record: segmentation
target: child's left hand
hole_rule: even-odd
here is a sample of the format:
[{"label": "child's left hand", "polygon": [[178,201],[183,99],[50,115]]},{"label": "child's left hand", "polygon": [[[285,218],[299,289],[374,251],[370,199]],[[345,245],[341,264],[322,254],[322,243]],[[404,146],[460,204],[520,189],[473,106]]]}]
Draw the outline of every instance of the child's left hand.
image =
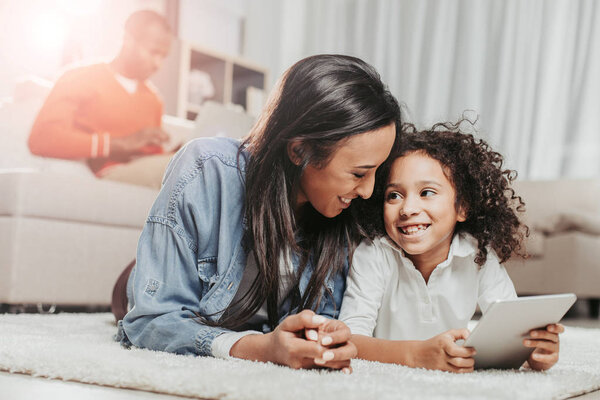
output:
[{"label": "child's left hand", "polygon": [[532,369],[537,370],[546,370],[553,366],[558,361],[559,355],[559,334],[564,332],[564,326],[561,324],[550,324],[544,329],[539,329],[530,331],[529,336],[523,342],[526,347],[535,348],[529,357],[527,362]]}]

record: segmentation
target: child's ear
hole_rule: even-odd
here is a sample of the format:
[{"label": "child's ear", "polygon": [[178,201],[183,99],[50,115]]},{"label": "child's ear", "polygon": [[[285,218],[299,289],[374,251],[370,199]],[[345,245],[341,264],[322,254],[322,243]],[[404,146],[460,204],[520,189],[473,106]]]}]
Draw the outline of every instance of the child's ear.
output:
[{"label": "child's ear", "polygon": [[299,140],[291,140],[287,145],[287,150],[288,156],[291,162],[297,166],[299,166],[302,162],[303,145],[302,144]]},{"label": "child's ear", "polygon": [[457,218],[457,222],[464,222],[467,218],[467,209],[464,205],[460,205],[458,209]]}]

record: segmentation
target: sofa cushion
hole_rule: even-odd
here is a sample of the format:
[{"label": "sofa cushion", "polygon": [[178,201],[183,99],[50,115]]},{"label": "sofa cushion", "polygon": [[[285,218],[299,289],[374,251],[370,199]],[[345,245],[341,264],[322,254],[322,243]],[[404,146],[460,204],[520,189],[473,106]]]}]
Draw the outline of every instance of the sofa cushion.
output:
[{"label": "sofa cushion", "polygon": [[[545,224],[548,218],[552,217],[562,210],[575,210],[592,215],[600,215],[600,179],[588,179],[584,180],[570,179],[562,179],[551,181],[518,181],[514,182],[513,187],[518,195],[522,197],[525,203],[526,211],[524,217],[524,221],[531,227]],[[585,192],[585,195],[573,195]]]},{"label": "sofa cushion", "polygon": [[600,213],[589,213],[576,210],[558,212],[554,215],[547,218],[537,224],[536,228],[541,231],[547,234],[555,234],[568,231],[577,231],[593,235],[600,235]]},{"label": "sofa cushion", "polygon": [[27,141],[31,127],[39,109],[43,102],[43,98],[33,98],[4,103],[0,107],[0,171],[20,169],[29,169],[89,177],[95,176],[83,161],[66,160],[35,156],[29,150]]},{"label": "sofa cushion", "polygon": [[144,223],[148,212],[157,194],[155,190],[149,188],[98,179],[43,171],[22,170],[0,172],[0,215],[8,215],[56,219],[60,220],[140,228]]}]

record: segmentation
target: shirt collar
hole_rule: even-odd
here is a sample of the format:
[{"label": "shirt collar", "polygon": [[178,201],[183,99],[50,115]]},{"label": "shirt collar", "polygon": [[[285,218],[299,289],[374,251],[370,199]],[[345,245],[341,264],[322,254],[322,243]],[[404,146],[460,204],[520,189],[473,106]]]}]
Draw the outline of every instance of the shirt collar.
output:
[{"label": "shirt collar", "polygon": [[[470,234],[462,232],[463,233],[455,233],[453,237],[447,259],[437,266],[439,268],[443,268],[451,264],[454,257],[465,258],[475,254],[478,249],[477,240]],[[391,248],[398,253],[405,265],[413,265],[411,260],[405,256],[404,251],[397,246],[387,235],[379,239],[382,244]]]},{"label": "shirt collar", "polygon": [[116,79],[127,92],[131,94],[135,93],[138,87],[139,83],[138,81],[133,79],[127,78],[117,73],[115,73],[115,77]]}]

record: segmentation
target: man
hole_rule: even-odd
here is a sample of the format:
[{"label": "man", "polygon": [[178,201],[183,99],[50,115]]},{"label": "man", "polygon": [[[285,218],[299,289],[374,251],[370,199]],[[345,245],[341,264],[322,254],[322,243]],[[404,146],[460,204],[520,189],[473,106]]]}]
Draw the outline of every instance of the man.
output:
[{"label": "man", "polygon": [[98,177],[158,188],[170,156],[163,153],[162,145],[170,138],[161,128],[162,103],[153,87],[145,81],[157,71],[169,50],[171,39],[170,29],[164,18],[154,11],[142,10],[134,13],[126,21],[124,39],[119,53],[112,62],[79,67],[66,72],[56,83],[41,109],[32,128],[28,143],[32,153],[42,156],[69,159],[85,159],[92,170]]}]

